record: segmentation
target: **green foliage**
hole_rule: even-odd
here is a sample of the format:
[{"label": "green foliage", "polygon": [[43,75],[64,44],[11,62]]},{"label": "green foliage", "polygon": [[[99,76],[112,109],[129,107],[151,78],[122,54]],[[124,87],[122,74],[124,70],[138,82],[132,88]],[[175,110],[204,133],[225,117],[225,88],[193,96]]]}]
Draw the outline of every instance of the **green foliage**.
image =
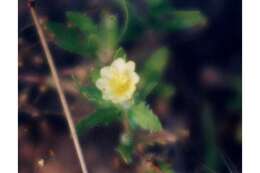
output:
[{"label": "green foliage", "polygon": [[[127,0],[119,0],[117,1],[124,11],[124,21],[122,29],[120,29],[118,20],[116,16],[103,12],[99,23],[94,22],[90,17],[79,12],[66,12],[67,24],[63,24],[55,22],[48,22],[48,28],[53,34],[58,45],[65,50],[86,57],[90,57],[99,58],[100,63],[96,61],[96,68],[91,71],[89,80],[91,80],[90,86],[81,86],[77,81],[77,86],[81,94],[87,98],[90,102],[96,106],[96,111],[85,117],[77,124],[76,128],[79,135],[86,133],[90,128],[107,125],[117,121],[123,122],[124,126],[120,142],[116,150],[120,155],[126,164],[131,164],[135,148],[134,141],[135,134],[141,129],[151,132],[158,132],[162,130],[162,126],[160,120],[146,104],[145,99],[155,88],[158,95],[167,99],[171,97],[174,93],[174,88],[166,83],[161,82],[165,70],[169,60],[169,50],[164,47],[160,48],[153,53],[145,62],[139,73],[141,79],[134,98],[127,103],[114,104],[110,101],[104,100],[101,92],[95,85],[96,81],[100,76],[100,65],[108,63],[113,59],[120,58],[126,59],[127,55],[123,48],[119,45],[123,36],[129,39],[142,35],[147,29],[157,31],[169,32],[192,28],[198,26],[204,26],[207,21],[200,11],[196,10],[177,10],[173,8],[168,0],[146,0],[147,8],[147,14],[141,16],[134,12],[133,3],[126,4]],[[159,162],[159,166],[162,173],[173,173],[171,166],[163,162]],[[127,125],[125,126],[125,120]]]},{"label": "green foliage", "polygon": [[112,15],[104,14],[101,21],[99,25],[95,24],[89,17],[81,13],[77,12],[67,12],[66,14],[69,24],[72,24],[72,26],[66,25],[60,23],[54,22],[48,22],[47,26],[49,31],[53,33],[55,38],[58,45],[65,50],[85,57],[97,57],[97,55],[106,52],[111,52],[113,53],[117,46],[119,41],[118,28],[118,22],[116,17]]},{"label": "green foliage", "polygon": [[164,5],[168,2],[164,0],[146,0],[147,3],[150,8],[152,7],[156,7]]},{"label": "green foliage", "polygon": [[84,33],[88,34],[91,33],[97,33],[98,29],[97,25],[92,21],[92,19],[87,16],[82,14],[83,13],[75,12],[67,12],[66,15],[68,20],[78,28]]},{"label": "green foliage", "polygon": [[108,125],[121,119],[120,113],[121,112],[116,109],[109,107],[111,108],[106,108],[98,109],[93,113],[82,119],[76,126],[77,131],[78,135],[83,135],[89,129],[97,126],[101,126]]},{"label": "green foliage", "polygon": [[127,6],[129,14],[128,15],[128,27],[127,31],[124,35],[124,41],[132,41],[139,38],[147,30],[152,30],[162,34],[179,31],[191,29],[195,27],[202,27],[206,26],[207,20],[206,16],[202,14],[199,10],[195,9],[191,10],[187,10],[177,9],[172,5],[170,0],[145,0],[147,7],[146,13],[143,15],[136,10],[135,3],[129,3]]},{"label": "green foliage", "polygon": [[123,134],[121,137],[120,143],[117,148],[116,151],[117,149],[117,151],[120,155],[124,161],[125,163],[130,164],[132,161],[132,157],[134,149],[134,143],[132,138],[131,135],[127,134]]},{"label": "green foliage", "polygon": [[126,59],[127,57],[127,55],[125,51],[122,47],[121,47],[117,49],[113,56],[113,59],[120,58]]},{"label": "green foliage", "polygon": [[171,30],[179,30],[190,29],[190,28],[203,26],[206,24],[207,20],[206,18],[200,11],[196,10],[177,10],[173,12],[172,17],[170,21],[166,23],[166,27],[167,27]]},{"label": "green foliage", "polygon": [[82,56],[87,56],[91,50],[90,51],[90,46],[88,42],[87,43],[87,38],[77,31],[77,29],[72,27],[68,27],[62,24],[55,22],[48,22],[48,29],[54,34],[56,41],[57,44],[62,48],[70,52],[78,54]]},{"label": "green foliage", "polygon": [[80,89],[80,93],[84,96],[91,102],[97,104],[97,105],[102,104],[102,94],[98,88],[90,86],[82,87],[82,86],[78,89]]},{"label": "green foliage", "polygon": [[141,89],[139,97],[139,99],[144,99],[147,95],[151,94],[150,93],[160,81],[169,59],[169,53],[167,48],[161,48],[156,51],[152,55],[145,63],[140,74],[142,80],[140,84]]},{"label": "green foliage", "polygon": [[160,169],[162,173],[174,173],[174,172],[171,167],[172,166],[164,162],[160,162],[159,165]]},{"label": "green foliage", "polygon": [[204,135],[205,149],[204,161],[205,165],[206,165],[213,170],[216,170],[218,166],[218,152],[217,143],[216,139],[217,139],[216,135],[214,119],[213,117],[212,110],[211,106],[205,103],[202,110],[201,124],[203,129],[201,130],[204,132],[203,137]]},{"label": "green foliage", "polygon": [[129,111],[129,117],[131,126],[135,128],[137,126],[142,128],[151,132],[157,132],[163,129],[159,119],[158,118],[149,108],[150,107],[146,106],[144,102],[142,102],[138,104],[131,107],[131,108]]},{"label": "green foliage", "polygon": [[101,92],[97,87],[93,86],[81,86],[77,80],[77,79],[74,78],[74,80],[78,89],[79,89],[81,95],[87,98],[89,102],[90,101],[93,104],[99,108],[106,108],[113,107],[112,103],[103,99],[102,97],[102,93]]},{"label": "green foliage", "polygon": [[122,9],[124,13],[124,22],[120,36],[119,40],[120,38],[120,41],[125,34],[128,28],[129,18],[129,9],[128,5],[127,0],[117,0],[117,2],[120,6]]},{"label": "green foliage", "polygon": [[95,69],[93,69],[90,73],[90,78],[91,82],[95,85],[95,84],[97,80],[100,76],[100,68],[95,67]]},{"label": "green foliage", "polygon": [[112,15],[105,14],[102,19],[99,30],[100,38],[99,42],[101,50],[102,49],[110,49],[113,51],[118,45],[119,38],[118,31],[118,22],[116,17]]},{"label": "green foliage", "polygon": [[102,97],[102,95],[101,91],[97,88],[93,86],[88,86],[82,87],[82,86],[78,89],[80,89],[80,93],[88,99],[88,101],[89,101],[94,104],[98,107],[110,107],[112,106],[110,102],[109,101],[105,101]]},{"label": "green foliage", "polygon": [[171,85],[163,82],[161,82],[156,86],[155,91],[157,96],[158,95],[160,97],[167,99],[171,98],[174,94],[175,93],[175,89],[174,86]]}]

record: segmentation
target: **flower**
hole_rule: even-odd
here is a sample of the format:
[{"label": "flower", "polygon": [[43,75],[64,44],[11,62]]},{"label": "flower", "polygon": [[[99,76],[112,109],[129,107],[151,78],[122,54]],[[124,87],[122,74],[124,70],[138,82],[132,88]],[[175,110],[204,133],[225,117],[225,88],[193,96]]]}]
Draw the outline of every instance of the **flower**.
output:
[{"label": "flower", "polygon": [[102,95],[104,100],[109,100],[116,104],[122,104],[130,100],[132,97],[136,89],[136,85],[139,81],[139,77],[137,73],[135,71],[135,62],[131,61],[126,62],[123,58],[119,58],[115,60],[114,60],[110,66],[106,66],[101,69],[100,73],[101,77],[96,81],[96,86],[102,91]]}]

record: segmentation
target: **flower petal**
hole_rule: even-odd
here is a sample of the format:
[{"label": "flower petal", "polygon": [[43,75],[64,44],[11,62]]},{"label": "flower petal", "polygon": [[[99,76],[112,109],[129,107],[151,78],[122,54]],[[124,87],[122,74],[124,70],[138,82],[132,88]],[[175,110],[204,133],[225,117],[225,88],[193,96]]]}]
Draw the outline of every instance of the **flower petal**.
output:
[{"label": "flower petal", "polygon": [[126,64],[124,59],[120,58],[116,59],[112,64],[112,68],[113,66],[118,72],[122,72],[125,68]]},{"label": "flower petal", "polygon": [[127,65],[127,69],[132,72],[136,71],[135,70],[135,63],[133,61],[129,61],[125,64]]}]

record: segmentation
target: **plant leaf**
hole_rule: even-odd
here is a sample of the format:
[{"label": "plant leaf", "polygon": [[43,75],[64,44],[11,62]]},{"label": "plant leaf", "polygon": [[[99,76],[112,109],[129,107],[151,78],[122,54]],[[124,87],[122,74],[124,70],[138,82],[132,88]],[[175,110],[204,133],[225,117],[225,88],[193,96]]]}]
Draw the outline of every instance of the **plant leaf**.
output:
[{"label": "plant leaf", "polygon": [[114,122],[119,121],[121,117],[120,115],[120,111],[116,109],[112,108],[104,108],[100,109],[97,109],[95,112],[84,118],[78,123],[77,122],[76,128],[78,135],[82,135],[89,129],[97,126],[101,126],[108,125]]},{"label": "plant leaf", "polygon": [[97,28],[96,24],[92,21],[92,19],[85,15],[79,12],[67,12],[66,14],[69,21],[72,23],[83,32],[88,34],[91,33],[96,33],[98,29]]},{"label": "plant leaf", "polygon": [[129,112],[130,125],[135,128],[137,126],[138,126],[146,130],[148,130],[151,132],[157,132],[163,129],[160,121],[156,115],[146,106],[144,102],[140,102],[139,104],[132,106]]},{"label": "plant leaf", "polygon": [[127,58],[127,54],[126,53],[122,47],[118,48],[114,54],[113,59],[120,58],[126,59]]},{"label": "plant leaf", "polygon": [[207,22],[207,18],[198,10],[174,10],[172,14],[172,16],[171,21],[167,23],[167,26],[172,30],[178,30],[189,29],[195,27],[205,26]]},{"label": "plant leaf", "polygon": [[171,167],[172,166],[167,163],[161,161],[159,164],[160,169],[162,173],[174,173],[174,172]]},{"label": "plant leaf", "polygon": [[164,82],[160,82],[156,87],[155,89],[156,95],[157,95],[162,98],[167,99],[171,98],[174,95],[175,91],[175,87],[169,84]]},{"label": "plant leaf", "polygon": [[82,87],[84,86],[79,86],[80,92],[83,96],[85,96],[88,100],[89,101],[97,106],[102,107],[110,107],[111,105],[111,103],[107,101],[106,101],[102,98],[102,94],[100,90],[94,86],[88,86]]},{"label": "plant leaf", "polygon": [[87,38],[82,35],[76,28],[70,28],[60,23],[54,22],[48,22],[47,26],[48,26],[49,31],[50,31],[53,33],[56,40],[56,43],[62,48],[70,52],[78,54],[82,56],[87,56],[89,53]]},{"label": "plant leaf", "polygon": [[130,164],[132,162],[132,158],[134,147],[134,145],[132,137],[128,134],[123,134],[121,137],[120,143],[117,148],[116,150],[120,155],[126,164]]},{"label": "plant leaf", "polygon": [[140,84],[141,90],[139,93],[139,99],[144,99],[147,95],[151,94],[150,93],[158,83],[159,82],[168,63],[169,57],[169,53],[167,48],[160,48],[146,61],[140,75],[141,75],[141,79],[142,79]]},{"label": "plant leaf", "polygon": [[100,37],[100,41],[99,39],[101,49],[108,49],[114,51],[115,48],[117,47],[119,39],[118,30],[118,21],[116,17],[116,16],[106,14],[106,15],[103,16],[100,26],[99,31]]},{"label": "plant leaf", "polygon": [[95,70],[94,68],[90,73],[90,78],[91,82],[95,85],[95,84],[98,78],[99,80],[100,76],[100,68],[96,67],[95,66]]}]

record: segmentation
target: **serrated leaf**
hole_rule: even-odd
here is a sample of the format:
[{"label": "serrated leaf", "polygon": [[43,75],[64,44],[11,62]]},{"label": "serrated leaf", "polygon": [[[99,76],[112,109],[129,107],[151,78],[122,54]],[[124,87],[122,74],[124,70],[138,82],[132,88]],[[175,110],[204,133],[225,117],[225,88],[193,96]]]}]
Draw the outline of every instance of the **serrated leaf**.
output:
[{"label": "serrated leaf", "polygon": [[89,34],[90,33],[96,33],[98,29],[97,28],[96,24],[92,21],[92,19],[85,15],[79,12],[67,12],[66,14],[69,21],[72,23],[78,28],[85,33]]},{"label": "serrated leaf", "polygon": [[178,30],[189,29],[195,27],[205,26],[207,22],[207,18],[198,10],[175,10],[172,14],[171,20],[167,23],[167,26],[172,30]]},{"label": "serrated leaf", "polygon": [[139,93],[139,99],[144,99],[147,95],[151,94],[150,93],[158,83],[159,82],[168,63],[169,57],[169,52],[167,48],[161,48],[156,51],[152,55],[145,63],[143,69],[140,74],[142,79],[140,85],[141,89]]},{"label": "serrated leaf", "polygon": [[131,136],[128,134],[123,134],[121,137],[120,143],[117,148],[116,150],[120,155],[126,164],[130,164],[132,161],[134,146],[133,140]]},{"label": "serrated leaf", "polygon": [[54,22],[48,22],[47,26],[48,26],[49,31],[50,31],[53,33],[56,40],[56,43],[62,48],[70,52],[78,54],[83,56],[87,56],[89,53],[88,47],[87,38],[82,35],[78,30],[74,28],[70,28],[60,23]]},{"label": "serrated leaf", "polygon": [[114,54],[113,59],[120,58],[126,59],[127,58],[127,54],[126,53],[122,47],[118,48]]},{"label": "serrated leaf", "polygon": [[130,108],[129,113],[130,125],[135,128],[135,126],[141,127],[142,128],[151,132],[157,132],[163,129],[160,121],[157,116],[153,113],[151,109],[142,102],[138,103],[140,104],[135,105]]},{"label": "serrated leaf", "polygon": [[107,101],[106,101],[102,98],[102,94],[100,90],[94,86],[84,86],[86,87],[80,86],[79,89],[80,89],[80,93],[88,99],[88,101],[89,101],[99,107],[107,107],[111,106],[111,103]]},{"label": "serrated leaf", "polygon": [[120,113],[121,112],[116,109],[112,108],[106,108],[102,109],[98,109],[93,113],[84,118],[78,123],[77,122],[76,128],[78,135],[82,135],[88,130],[91,128],[98,126],[101,126],[108,125],[121,119]]}]

